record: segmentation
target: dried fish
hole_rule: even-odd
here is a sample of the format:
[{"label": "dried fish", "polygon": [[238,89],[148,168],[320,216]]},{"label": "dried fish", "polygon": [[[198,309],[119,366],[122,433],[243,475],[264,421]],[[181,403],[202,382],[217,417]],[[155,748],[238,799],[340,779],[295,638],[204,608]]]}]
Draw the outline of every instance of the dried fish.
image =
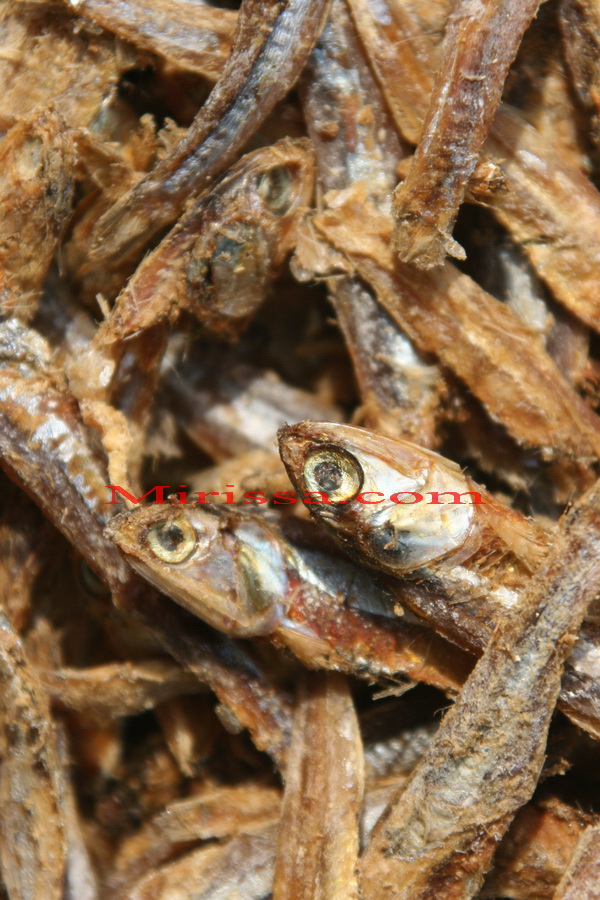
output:
[{"label": "dried fish", "polygon": [[202,686],[196,678],[168,660],[155,659],[134,663],[114,663],[88,669],[77,670],[64,667],[56,670],[38,670],[38,676],[53,703],[60,708],[78,710],[95,716],[112,718],[137,714],[152,707],[156,704],[185,693],[197,693],[202,691]]},{"label": "dried fish", "polygon": [[278,646],[286,647],[307,666],[332,669],[374,679],[390,678],[402,674],[452,691],[465,677],[469,664],[466,658],[453,652],[426,629],[389,617],[395,601],[361,570],[319,552],[288,541],[263,516],[232,512],[227,508],[176,505],[164,507],[149,506],[121,514],[112,521],[107,531],[137,571],[184,607],[226,633],[242,636],[267,635]]},{"label": "dried fish", "polygon": [[400,259],[426,269],[441,265],[447,254],[464,260],[465,252],[450,235],[469,179],[473,173],[499,102],[509,68],[515,57],[524,32],[540,6],[540,0],[491,0],[461,0],[453,6],[449,17],[442,52],[442,61],[436,77],[421,136],[406,178],[395,191],[394,210],[396,222],[395,247]]},{"label": "dried fish", "polygon": [[65,0],[65,4],[81,16],[141,48],[158,53],[171,63],[186,68],[214,81],[219,77],[225,65],[231,49],[231,41],[237,18],[235,12],[225,9],[216,9],[203,3],[189,3],[184,0],[163,0],[159,3],[149,3],[138,0],[122,3],[111,0],[84,0],[75,5]]},{"label": "dried fish", "polygon": [[2,682],[1,701],[0,756],[2,761],[0,769],[0,830],[1,834],[0,861],[2,877],[13,900],[61,900],[64,895],[67,851],[61,786],[57,776],[59,765],[55,733],[44,688],[29,665],[22,642],[2,612],[0,616],[0,677]]},{"label": "dried fish", "polygon": [[42,286],[55,253],[70,210],[73,196],[73,146],[70,134],[66,132],[64,122],[54,112],[42,112],[31,118],[22,119],[5,135],[0,148],[0,205],[3,211],[0,233],[0,315],[4,317],[13,314],[29,322],[35,314]]},{"label": "dried fish", "polygon": [[[581,171],[545,142],[516,110],[501,105],[492,126],[484,150],[491,160],[502,160],[491,180],[484,178],[478,189],[477,178],[471,185],[473,197],[488,206],[524,250],[536,270],[559,301],[592,328],[600,328],[598,241],[600,230],[600,195]],[[433,84],[431,73],[436,65],[437,52],[428,36],[420,31],[418,19],[410,6],[386,0],[379,0],[376,9],[365,0],[349,0],[355,21],[381,88],[400,131],[412,144],[418,142]]]},{"label": "dried fish", "polygon": [[575,848],[567,869],[554,895],[555,900],[592,900],[598,894],[598,885],[600,874],[600,832],[598,824],[587,828],[581,835]]},{"label": "dried fish", "polygon": [[599,104],[597,87],[600,76],[598,65],[598,55],[600,24],[600,10],[595,0],[563,0],[559,5],[559,19],[563,40],[563,51],[572,76],[573,85],[582,104],[588,111],[591,117],[590,137],[597,144],[600,139]]},{"label": "dried fish", "polygon": [[209,787],[196,796],[170,804],[153,818],[138,832],[125,840],[115,862],[114,872],[110,880],[110,887],[114,892],[139,878],[151,868],[155,868],[180,853],[183,848],[203,840],[232,837],[239,833],[248,834],[262,832],[277,823],[281,809],[281,794],[279,789],[256,784],[240,784],[235,786]]},{"label": "dried fish", "polygon": [[359,819],[364,787],[362,748],[355,709],[345,678],[335,673],[311,673],[305,675],[298,694],[284,793],[273,888],[273,900],[309,900],[358,900],[358,886],[355,872],[357,863]]},{"label": "dried fish", "polygon": [[600,584],[600,557],[596,549],[600,508],[600,484],[596,484],[563,519],[551,553],[536,582],[532,583],[518,608],[501,621],[452,710],[447,714],[431,746],[397,798],[392,801],[378,823],[361,861],[363,897],[390,897],[431,897],[471,898],[479,890],[496,846],[517,810],[531,797],[543,764],[546,735],[560,686],[561,670],[586,611]]},{"label": "dried fish", "polygon": [[[548,550],[550,536],[535,523],[502,504],[448,460],[409,443],[380,436],[354,427],[319,423],[300,423],[280,431],[280,450],[291,480],[299,492],[312,491],[327,495],[328,502],[311,505],[311,511],[354,556],[357,552],[366,564],[398,576],[409,575],[397,592],[400,599],[458,645],[477,653],[486,646],[498,619],[520,608],[524,590]],[[594,626],[584,630],[568,665],[560,703],[568,716],[598,738],[600,734],[600,683],[594,662],[598,637]],[[358,495],[365,502],[354,502]]]},{"label": "dried fish", "polygon": [[420,272],[411,267],[395,265],[390,245],[391,219],[368,204],[368,200],[355,190],[338,198],[333,207],[313,219],[318,230],[351,261],[356,270],[375,290],[379,301],[393,318],[404,328],[420,350],[435,353],[441,362],[455,372],[481,401],[493,420],[500,422],[520,444],[539,447],[546,458],[557,454],[592,459],[600,448],[598,422],[577,394],[565,382],[558,370],[528,329],[524,328],[506,307],[484,292],[475,282],[448,263],[442,268],[427,272]]},{"label": "dried fish", "polygon": [[[395,177],[395,164],[402,151],[378,88],[371,74],[343,0],[334,0],[327,24],[309,60],[303,82],[303,93],[309,133],[315,146],[320,184],[323,191],[341,190],[358,181],[368,186],[369,196],[377,203],[388,204]],[[436,419],[443,391],[441,375],[432,362],[419,353],[398,325],[377,303],[367,285],[358,278],[342,278],[338,276],[329,280],[329,294],[351,355],[362,401],[361,417],[366,425],[391,435],[405,437],[429,446],[435,441]],[[316,235],[311,236],[311,254],[315,253]],[[305,267],[309,264],[305,253],[301,260]]]},{"label": "dried fish", "polygon": [[[277,430],[287,421],[302,419],[335,421],[342,419],[342,412],[334,406],[320,401],[313,395],[285,383],[275,371],[261,369],[241,361],[236,355],[202,345],[195,348],[189,359],[173,363],[173,372],[168,367],[163,380],[169,406],[190,439],[217,462],[257,450],[263,450],[275,455]],[[212,479],[212,486],[227,483]]]},{"label": "dried fish", "polygon": [[123,198],[100,219],[91,237],[91,255],[96,265],[118,262],[122,257],[136,255],[161,230],[179,215],[188,196],[201,191],[230,164],[255,130],[293,85],[322,26],[328,0],[270,0],[267,4],[253,0],[243,0],[230,57],[221,77],[186,135],[135,189]]}]

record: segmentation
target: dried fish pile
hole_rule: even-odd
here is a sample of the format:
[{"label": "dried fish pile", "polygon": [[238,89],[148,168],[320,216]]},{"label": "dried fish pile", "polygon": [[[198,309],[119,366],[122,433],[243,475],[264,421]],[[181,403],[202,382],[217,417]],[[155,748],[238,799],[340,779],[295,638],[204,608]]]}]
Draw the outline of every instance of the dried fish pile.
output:
[{"label": "dried fish pile", "polygon": [[0,7],[0,479],[0,896],[16,900],[464,900],[583,900],[600,897],[600,337],[600,9],[590,0],[249,0],[221,3],[181,0],[7,0]]}]

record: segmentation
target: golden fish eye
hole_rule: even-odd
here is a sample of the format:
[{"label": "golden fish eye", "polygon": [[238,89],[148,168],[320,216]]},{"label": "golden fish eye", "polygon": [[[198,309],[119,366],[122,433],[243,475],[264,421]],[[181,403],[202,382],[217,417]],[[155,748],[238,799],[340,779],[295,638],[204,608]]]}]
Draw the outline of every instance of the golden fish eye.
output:
[{"label": "golden fish eye", "polygon": [[148,546],[154,555],[164,562],[171,563],[180,563],[186,560],[192,553],[196,547],[197,537],[194,529],[184,517],[179,517],[156,523],[148,530],[147,537]]},{"label": "golden fish eye", "polygon": [[293,184],[293,175],[286,166],[277,166],[258,176],[256,184],[258,193],[265,204],[274,215],[281,216],[288,212],[293,200],[292,190]]},{"label": "golden fish eye", "polygon": [[350,454],[332,450],[322,450],[313,453],[307,458],[304,469],[304,477],[307,490],[326,493],[330,502],[337,503],[351,499],[358,493],[362,485],[363,477],[362,470],[357,460]]}]

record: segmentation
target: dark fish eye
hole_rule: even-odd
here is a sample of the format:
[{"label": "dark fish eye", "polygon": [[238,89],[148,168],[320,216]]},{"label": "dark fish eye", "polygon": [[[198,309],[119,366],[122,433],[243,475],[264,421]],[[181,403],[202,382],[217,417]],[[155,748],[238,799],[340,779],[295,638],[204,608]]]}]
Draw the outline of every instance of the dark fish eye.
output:
[{"label": "dark fish eye", "polygon": [[256,185],[257,191],[264,203],[273,214],[281,216],[288,212],[293,199],[292,195],[293,175],[286,166],[277,166],[257,176]]},{"label": "dark fish eye", "polygon": [[183,516],[156,523],[147,531],[147,542],[152,553],[163,562],[180,563],[187,559],[195,549],[197,540],[195,530]]},{"label": "dark fish eye", "polygon": [[304,479],[308,491],[327,493],[330,502],[335,503],[350,499],[356,495],[362,486],[363,476],[362,470],[357,460],[349,454],[333,450],[320,450],[309,455],[304,465]]}]

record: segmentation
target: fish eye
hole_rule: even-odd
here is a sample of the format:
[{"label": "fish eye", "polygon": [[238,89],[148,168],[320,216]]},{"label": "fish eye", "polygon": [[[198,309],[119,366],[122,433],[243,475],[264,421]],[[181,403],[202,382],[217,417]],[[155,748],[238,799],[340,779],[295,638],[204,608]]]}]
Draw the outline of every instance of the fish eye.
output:
[{"label": "fish eye", "polygon": [[275,215],[282,216],[289,210],[292,202],[292,190],[293,178],[289,168],[282,166],[277,166],[258,175],[256,183],[257,192],[270,211]]},{"label": "fish eye", "polygon": [[197,543],[197,537],[194,529],[184,517],[178,517],[159,522],[152,526],[147,533],[148,546],[154,555],[164,562],[171,563],[180,563],[186,560],[193,552]]},{"label": "fish eye", "polygon": [[313,453],[307,458],[304,468],[304,477],[307,490],[327,493],[330,502],[337,503],[351,499],[359,492],[363,481],[363,474],[361,466],[351,454],[334,450],[321,450]]}]

